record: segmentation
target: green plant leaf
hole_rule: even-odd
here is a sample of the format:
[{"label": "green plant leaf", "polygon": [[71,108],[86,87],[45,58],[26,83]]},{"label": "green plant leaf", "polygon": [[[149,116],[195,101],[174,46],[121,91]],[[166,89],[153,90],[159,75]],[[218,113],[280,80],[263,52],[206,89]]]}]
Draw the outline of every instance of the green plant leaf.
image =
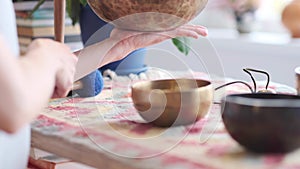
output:
[{"label": "green plant leaf", "polygon": [[175,37],[177,38],[173,38],[172,41],[175,46],[176,46],[179,51],[186,55],[188,55],[189,54],[191,41],[189,38],[185,37]]},{"label": "green plant leaf", "polygon": [[77,0],[66,0],[66,9],[68,14],[72,21],[73,26],[74,25],[79,21],[80,13],[80,5],[81,1]]},{"label": "green plant leaf", "polygon": [[66,8],[68,14],[72,21],[72,24],[75,25],[79,20],[81,8],[80,5],[86,6],[87,5],[87,1],[85,0],[66,0],[66,6],[67,10]]},{"label": "green plant leaf", "polygon": [[88,5],[87,4],[87,0],[80,0],[80,3],[84,6]]}]

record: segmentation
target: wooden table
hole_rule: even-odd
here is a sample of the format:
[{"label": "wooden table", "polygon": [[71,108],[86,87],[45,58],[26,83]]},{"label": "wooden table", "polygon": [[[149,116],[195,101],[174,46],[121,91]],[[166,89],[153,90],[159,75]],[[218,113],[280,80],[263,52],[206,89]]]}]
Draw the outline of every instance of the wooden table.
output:
[{"label": "wooden table", "polygon": [[[210,111],[206,117],[189,126],[182,126],[167,128],[158,128],[144,122],[134,108],[130,99],[130,94],[129,85],[136,81],[128,78],[117,78],[117,80],[111,80],[105,81],[106,86],[102,93],[95,97],[89,98],[67,98],[54,100],[50,101],[49,105],[45,110],[32,124],[32,147],[39,148],[76,161],[90,165],[97,168],[110,169],[145,168],[182,169],[193,169],[197,168],[206,169],[254,169],[252,168],[261,169],[282,168],[289,169],[300,168],[300,151],[296,151],[292,153],[284,155],[262,155],[252,154],[246,151],[233,140],[231,138],[225,130],[220,117],[220,109],[219,105],[213,105]],[[226,88],[226,94],[231,93],[248,92],[248,89],[242,85],[236,84]],[[284,85],[272,84],[272,88],[278,91],[283,90],[288,91]],[[199,78],[208,78],[202,73],[194,73],[194,77]],[[219,79],[212,79],[215,85],[225,83]]]}]

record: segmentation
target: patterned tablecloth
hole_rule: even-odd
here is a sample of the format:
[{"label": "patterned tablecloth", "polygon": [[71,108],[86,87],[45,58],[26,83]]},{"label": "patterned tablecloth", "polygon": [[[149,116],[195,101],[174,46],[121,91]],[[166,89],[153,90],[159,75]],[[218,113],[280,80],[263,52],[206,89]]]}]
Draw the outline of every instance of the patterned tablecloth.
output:
[{"label": "patterned tablecloth", "polygon": [[[166,76],[160,73],[148,71],[147,73],[139,76],[119,77],[110,74],[113,80],[105,80],[105,90],[96,97],[88,98],[68,98],[53,100],[50,101],[49,105],[41,115],[32,123],[32,146],[40,148],[93,166],[99,168],[136,168],[193,169],[197,168],[206,169],[269,169],[277,168],[284,169],[293,169],[300,168],[300,151],[296,151],[288,154],[278,155],[267,154],[263,155],[255,154],[246,151],[233,140],[228,134],[224,128],[220,114],[220,105],[214,104],[207,116],[191,125],[166,128],[159,128],[144,122],[133,107],[130,95],[130,85],[136,81],[154,79],[166,78]],[[234,84],[226,88],[225,94],[233,93],[249,92],[248,88],[241,84]],[[201,73],[192,73],[192,77],[199,78],[210,79],[216,87],[224,83],[223,78],[213,78]],[[269,86],[278,92],[295,92],[292,88],[274,83]],[[215,100],[224,95],[221,91],[215,91]],[[189,77],[184,73],[176,73],[177,77]],[[231,81],[229,78],[225,81]]]}]

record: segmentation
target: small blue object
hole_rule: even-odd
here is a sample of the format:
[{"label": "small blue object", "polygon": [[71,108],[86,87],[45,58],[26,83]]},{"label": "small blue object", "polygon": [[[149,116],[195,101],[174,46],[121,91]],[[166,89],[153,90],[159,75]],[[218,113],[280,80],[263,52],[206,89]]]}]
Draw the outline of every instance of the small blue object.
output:
[{"label": "small blue object", "polygon": [[80,80],[81,84],[82,82],[83,87],[84,88],[72,91],[72,95],[76,94],[80,96],[78,97],[90,97],[98,95],[102,90],[103,88],[103,84],[104,84],[102,76],[99,70],[95,71],[81,79]]}]

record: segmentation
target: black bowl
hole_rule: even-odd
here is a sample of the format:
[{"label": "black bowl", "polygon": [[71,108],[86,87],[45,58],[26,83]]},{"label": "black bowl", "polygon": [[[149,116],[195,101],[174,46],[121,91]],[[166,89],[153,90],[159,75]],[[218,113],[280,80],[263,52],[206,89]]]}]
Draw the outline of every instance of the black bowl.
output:
[{"label": "black bowl", "polygon": [[229,95],[222,99],[222,118],[225,126],[231,137],[248,150],[259,153],[284,153],[292,151],[300,147],[300,96],[292,95],[259,93],[261,94],[239,94]]}]

